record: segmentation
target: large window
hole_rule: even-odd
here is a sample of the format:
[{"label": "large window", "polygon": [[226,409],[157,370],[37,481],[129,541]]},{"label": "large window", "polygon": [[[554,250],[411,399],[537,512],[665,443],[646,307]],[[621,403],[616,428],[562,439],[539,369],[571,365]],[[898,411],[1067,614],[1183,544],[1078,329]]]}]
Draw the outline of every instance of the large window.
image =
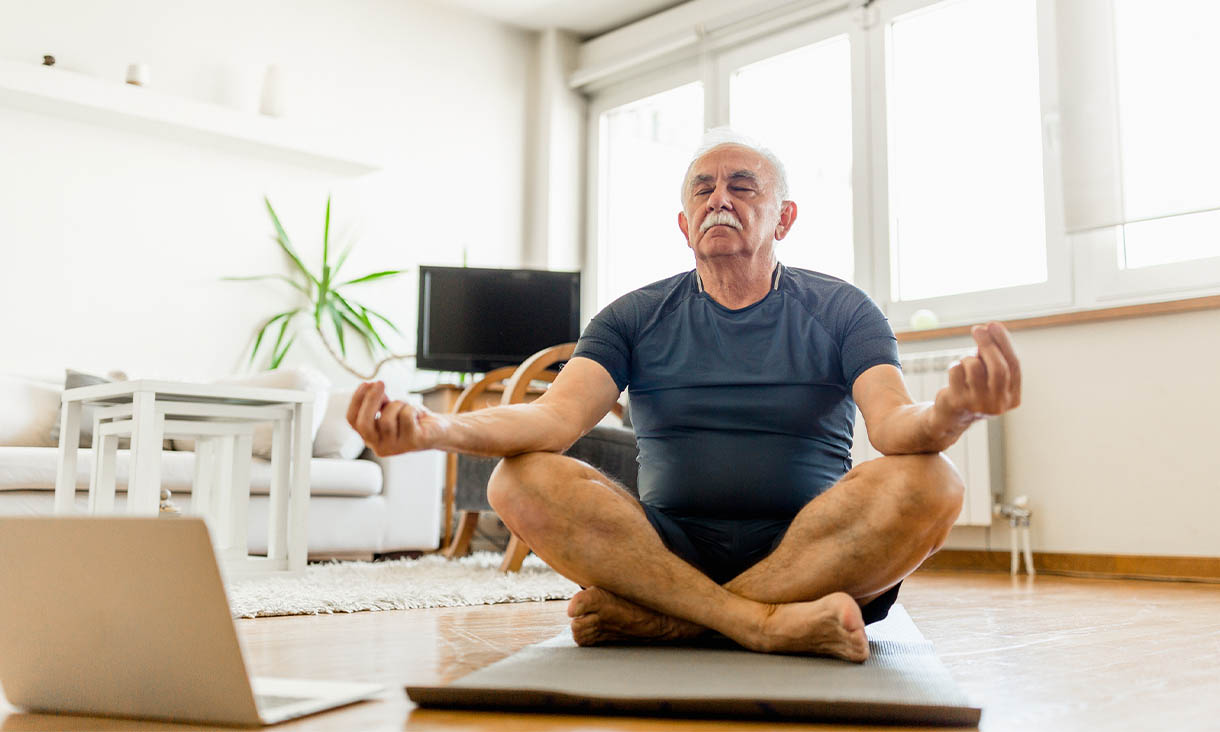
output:
[{"label": "large window", "polygon": [[730,78],[730,122],[735,129],[766,143],[785,164],[789,185],[789,198],[798,204],[798,218],[791,232],[777,247],[777,257],[788,265],[824,272],[850,281],[854,280],[852,156],[852,112],[850,43],[845,33],[826,40],[738,68]]},{"label": "large window", "polygon": [[[881,304],[896,328],[903,329],[916,310],[931,309],[947,324],[1220,292],[1220,95],[1213,92],[1220,63],[1220,3],[1209,0],[998,0],[828,0],[813,4],[770,3],[769,15],[702,18],[685,41],[672,36],[655,54],[635,46],[636,76],[602,60],[619,78],[593,90],[595,173],[590,249],[602,304],[631,287],[692,265],[689,253],[673,246],[677,182],[702,129],[729,124],[778,152],[786,167],[799,221],[777,250],[780,261],[853,280]],[[658,86],[659,68],[675,77]]]},{"label": "large window", "polygon": [[693,267],[693,257],[678,227],[677,215],[681,208],[679,197],[682,176],[703,131],[703,84],[695,82],[609,109],[601,115],[600,195],[597,306],[602,307],[630,290]]},{"label": "large window", "polygon": [[957,0],[896,17],[890,25],[887,117],[889,121],[890,242],[893,249],[891,296],[896,300],[914,300],[1044,282],[1047,278],[1047,264],[1035,4],[1010,0]]},{"label": "large window", "polygon": [[1197,0],[1116,0],[1114,13],[1118,125],[1121,146],[1123,211],[1125,221],[1120,263],[1130,269],[1220,256],[1220,118],[1220,102],[1216,76],[1220,66],[1220,3]]}]

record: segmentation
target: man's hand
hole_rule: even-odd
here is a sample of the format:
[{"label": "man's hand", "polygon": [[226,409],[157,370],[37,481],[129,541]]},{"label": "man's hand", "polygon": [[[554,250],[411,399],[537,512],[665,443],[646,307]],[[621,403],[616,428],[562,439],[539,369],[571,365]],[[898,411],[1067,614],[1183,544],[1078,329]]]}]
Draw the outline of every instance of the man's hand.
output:
[{"label": "man's hand", "polygon": [[1021,377],[1020,364],[1008,333],[1001,323],[991,322],[984,326],[973,326],[972,335],[978,347],[977,354],[952,365],[948,372],[949,384],[937,393],[935,401],[935,415],[946,426],[967,424],[985,416],[1001,414],[1018,406],[1021,398]]},{"label": "man's hand", "polygon": [[347,413],[347,421],[361,436],[375,454],[382,457],[407,452],[428,449],[432,447],[439,433],[439,426],[436,416],[427,409],[413,407],[401,401],[392,401],[387,399],[383,382],[367,382],[360,385],[355,391]]}]

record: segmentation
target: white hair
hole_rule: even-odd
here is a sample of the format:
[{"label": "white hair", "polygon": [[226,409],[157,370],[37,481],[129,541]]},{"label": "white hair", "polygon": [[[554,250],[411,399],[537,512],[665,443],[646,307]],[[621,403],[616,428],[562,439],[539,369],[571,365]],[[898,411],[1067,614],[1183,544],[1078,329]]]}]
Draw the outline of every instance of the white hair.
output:
[{"label": "white hair", "polygon": [[707,130],[688,165],[680,187],[680,200],[685,206],[687,187],[693,166],[706,154],[716,148],[729,145],[747,148],[764,158],[773,168],[776,178],[777,205],[781,207],[789,195],[785,166],[773,152],[753,139],[726,126],[722,126]]}]

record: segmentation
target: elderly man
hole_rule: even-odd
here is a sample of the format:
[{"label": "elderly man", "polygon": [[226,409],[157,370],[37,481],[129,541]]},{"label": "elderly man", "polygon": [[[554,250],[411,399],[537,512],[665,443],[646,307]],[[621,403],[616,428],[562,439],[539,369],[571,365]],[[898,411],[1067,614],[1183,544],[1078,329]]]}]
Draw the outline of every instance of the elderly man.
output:
[{"label": "elderly man", "polygon": [[[949,382],[932,403],[913,404],[899,371],[895,337],[880,310],[862,291],[836,278],[778,264],[774,248],[796,222],[797,206],[787,199],[782,165],[767,151],[742,140],[705,145],[683,179],[678,226],[694,254],[695,269],[622,296],[591,320],[571,359],[545,395],[530,404],[492,408],[460,415],[439,415],[385,398],[383,383],[362,384],[352,401],[347,418],[379,455],[430,448],[505,457],[493,474],[487,497],[503,521],[549,565],[584,588],[568,604],[573,634],[579,644],[692,637],[711,629],[757,651],[813,653],[862,662],[868,655],[865,625],[886,615],[904,578],[941,546],[960,511],[964,485],[952,465],[940,454],[975,420],[1014,408],[1020,401],[1020,367],[1006,330],[998,322],[972,329],[978,352],[950,368]],[[562,452],[601,420],[628,384],[640,454],[639,501],[612,480]],[[857,404],[881,458],[851,468],[849,449]]]}]

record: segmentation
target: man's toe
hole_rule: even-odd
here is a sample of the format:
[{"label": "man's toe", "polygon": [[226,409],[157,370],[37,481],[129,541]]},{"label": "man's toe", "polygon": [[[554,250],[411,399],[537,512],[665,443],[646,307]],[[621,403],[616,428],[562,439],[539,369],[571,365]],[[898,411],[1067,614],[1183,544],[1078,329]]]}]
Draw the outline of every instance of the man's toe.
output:
[{"label": "man's toe", "polygon": [[596,614],[583,614],[575,617],[571,621],[570,626],[573,638],[578,645],[583,646],[595,645],[601,640],[598,625],[598,620]]},{"label": "man's toe", "polygon": [[590,611],[589,589],[582,589],[573,595],[568,605],[567,610],[568,616],[574,618],[586,614]]}]

